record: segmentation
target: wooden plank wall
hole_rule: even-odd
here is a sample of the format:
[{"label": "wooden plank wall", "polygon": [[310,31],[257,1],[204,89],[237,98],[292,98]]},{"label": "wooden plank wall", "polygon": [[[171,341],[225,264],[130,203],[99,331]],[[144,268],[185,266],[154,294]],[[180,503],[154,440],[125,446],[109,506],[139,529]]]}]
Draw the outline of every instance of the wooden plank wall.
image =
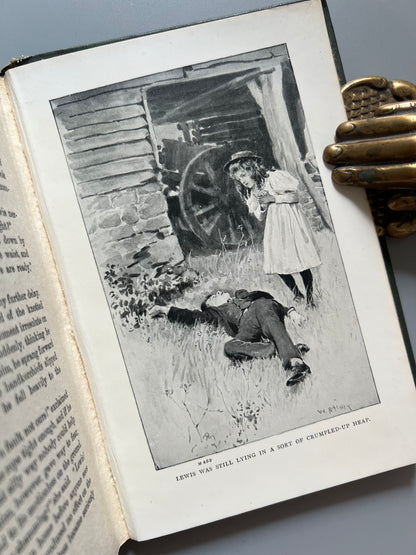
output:
[{"label": "wooden plank wall", "polygon": [[163,262],[176,263],[183,259],[177,239],[173,234],[167,212],[167,207],[151,142],[147,117],[140,85],[133,81],[109,88],[87,92],[57,100],[52,104],[62,142],[80,206],[97,262],[103,267],[112,263],[145,266]]}]

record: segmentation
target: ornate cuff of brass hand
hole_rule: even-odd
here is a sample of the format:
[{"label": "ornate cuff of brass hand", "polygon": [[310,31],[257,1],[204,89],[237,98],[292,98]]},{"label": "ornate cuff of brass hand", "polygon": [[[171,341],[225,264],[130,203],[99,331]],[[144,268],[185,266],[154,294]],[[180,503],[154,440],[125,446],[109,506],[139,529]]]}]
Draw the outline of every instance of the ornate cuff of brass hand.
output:
[{"label": "ornate cuff of brass hand", "polygon": [[416,231],[416,86],[406,81],[389,81],[382,77],[372,76],[349,82],[341,89],[349,121],[341,124],[336,131],[337,143],[327,147],[324,152],[324,161],[336,167],[332,174],[334,182],[339,185],[357,186],[366,188],[378,234],[399,237],[407,236]]}]

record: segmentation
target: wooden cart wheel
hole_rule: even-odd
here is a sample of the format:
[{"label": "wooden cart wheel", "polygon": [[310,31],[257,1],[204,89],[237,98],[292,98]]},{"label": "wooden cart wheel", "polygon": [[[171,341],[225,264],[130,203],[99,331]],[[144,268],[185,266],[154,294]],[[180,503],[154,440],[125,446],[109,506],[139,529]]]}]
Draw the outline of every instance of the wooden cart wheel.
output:
[{"label": "wooden cart wheel", "polygon": [[255,219],[249,214],[246,206],[236,189],[235,185],[223,171],[223,167],[231,153],[223,147],[213,146],[195,155],[185,167],[179,187],[179,199],[182,215],[191,230],[203,243],[207,247],[219,248],[223,246],[227,248],[233,248],[245,241],[256,241],[261,235],[260,227]]}]

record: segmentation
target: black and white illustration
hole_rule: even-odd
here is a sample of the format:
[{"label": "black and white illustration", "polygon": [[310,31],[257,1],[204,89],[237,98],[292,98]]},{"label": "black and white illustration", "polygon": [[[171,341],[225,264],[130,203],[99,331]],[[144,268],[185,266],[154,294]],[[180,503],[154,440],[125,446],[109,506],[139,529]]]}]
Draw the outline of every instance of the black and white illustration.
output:
[{"label": "black and white illustration", "polygon": [[159,469],[229,449],[378,403],[378,398],[316,162],[287,46],[282,45],[143,77],[53,100],[51,104],[94,258],[98,268],[154,464]]}]

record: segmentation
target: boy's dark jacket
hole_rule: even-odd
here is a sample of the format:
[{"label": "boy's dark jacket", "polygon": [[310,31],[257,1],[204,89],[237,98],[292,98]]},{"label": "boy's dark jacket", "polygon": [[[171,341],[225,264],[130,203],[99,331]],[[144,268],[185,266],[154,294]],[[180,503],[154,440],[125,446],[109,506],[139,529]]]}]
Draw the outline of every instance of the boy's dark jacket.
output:
[{"label": "boy's dark jacket", "polygon": [[[200,310],[192,310],[174,307],[170,308],[167,316],[169,321],[180,323],[191,326],[197,323],[206,323],[218,327],[223,327],[228,334],[234,337],[238,333],[240,320],[245,310],[249,308],[255,300],[264,299],[274,300],[269,293],[261,291],[248,291],[244,289],[235,290],[234,296],[226,303],[217,307],[213,307],[207,306],[205,300],[202,304]],[[281,320],[287,313],[289,309],[274,301],[280,310]]]}]

